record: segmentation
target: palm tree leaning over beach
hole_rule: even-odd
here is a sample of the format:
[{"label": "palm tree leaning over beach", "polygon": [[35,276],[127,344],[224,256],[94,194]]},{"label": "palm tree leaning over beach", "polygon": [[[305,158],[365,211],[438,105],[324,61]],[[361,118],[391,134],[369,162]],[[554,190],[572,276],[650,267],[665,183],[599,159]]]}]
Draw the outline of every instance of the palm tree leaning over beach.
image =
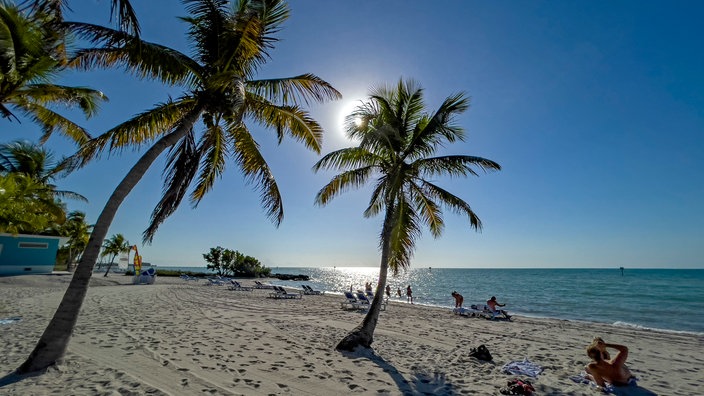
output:
[{"label": "palm tree leaning over beach", "polygon": [[359,146],[341,149],[325,155],[314,167],[315,171],[332,169],[344,170],[318,192],[315,203],[322,206],[343,192],[364,185],[377,174],[371,199],[364,213],[365,218],[384,212],[384,220],[380,237],[381,259],[379,280],[373,301],[362,323],[337,344],[336,349],[350,351],[359,346],[369,348],[373,341],[373,334],[377,324],[389,267],[394,274],[409,267],[416,240],[421,234],[421,225],[426,225],[434,237],[440,237],[444,227],[441,205],[457,213],[467,215],[471,226],[477,230],[481,228],[480,220],[467,203],[429,180],[434,177],[478,175],[472,167],[486,170],[500,170],[500,164],[484,158],[464,155],[431,156],[444,144],[464,140],[464,130],[454,123],[454,117],[468,109],[469,101],[462,93],[448,97],[434,114],[425,113],[422,89],[413,81],[400,80],[395,88],[381,87],[373,90],[368,101],[356,108],[346,119],[345,125],[348,138],[360,141]]},{"label": "palm tree leaning over beach", "polygon": [[259,189],[262,205],[273,222],[278,225],[283,219],[282,201],[276,182],[245,121],[249,120],[275,131],[280,142],[287,134],[315,152],[320,152],[323,130],[298,104],[340,98],[339,91],[311,73],[290,78],[258,80],[254,79],[258,70],[269,58],[269,52],[278,40],[275,35],[289,15],[288,7],[282,0],[242,0],[232,7],[227,0],[183,0],[190,17],[182,19],[189,24],[188,34],[195,52],[192,58],[170,48],[147,42],[128,34],[96,26],[75,26],[78,33],[102,47],[80,51],[74,63],[85,68],[124,66],[142,77],[150,77],[168,83],[185,86],[185,93],[179,98],[165,102],[123,123],[84,145],[75,157],[80,167],[106,149],[118,151],[129,146],[151,145],[115,189],[98,218],[85,251],[59,307],[31,355],[18,369],[18,373],[34,372],[52,365],[63,356],[79,313],[100,248],[119,206],[160,154],[169,148],[163,196],[154,210],[150,224],[144,234],[145,241],[150,242],[160,223],[175,211],[195,180],[196,184],[189,196],[195,206],[210,189],[224,170],[226,157],[232,158],[246,178]]},{"label": "palm tree leaning over beach", "polygon": [[121,253],[129,253],[131,249],[131,246],[127,240],[123,235],[118,233],[114,235],[110,238],[105,240],[103,246],[103,250],[100,257],[110,256],[110,262],[104,275],[104,277],[107,277],[110,269],[114,263],[114,259]]},{"label": "palm tree leaning over beach", "polygon": [[51,83],[51,78],[66,67],[63,57],[65,42],[52,15],[38,11],[19,10],[18,6],[0,2],[0,115],[9,120],[19,120],[13,111],[25,116],[41,127],[43,132],[42,140],[46,140],[52,133],[57,131],[78,143],[86,142],[90,137],[84,129],[53,110],[53,104],[80,108],[86,117],[90,117],[96,113],[98,102],[108,99],[99,91],[82,87],[69,87]]}]

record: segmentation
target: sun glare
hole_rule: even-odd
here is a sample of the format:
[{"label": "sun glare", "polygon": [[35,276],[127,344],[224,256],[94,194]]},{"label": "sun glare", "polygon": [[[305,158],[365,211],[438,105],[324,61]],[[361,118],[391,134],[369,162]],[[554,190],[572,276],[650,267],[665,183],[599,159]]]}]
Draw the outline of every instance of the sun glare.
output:
[{"label": "sun glare", "polygon": [[[356,99],[347,101],[341,105],[338,116],[338,127],[340,131],[341,136],[346,138],[345,123],[345,118],[353,112],[355,108],[359,106],[362,103],[360,99]],[[354,121],[357,126],[361,125],[362,120],[357,117]]]}]

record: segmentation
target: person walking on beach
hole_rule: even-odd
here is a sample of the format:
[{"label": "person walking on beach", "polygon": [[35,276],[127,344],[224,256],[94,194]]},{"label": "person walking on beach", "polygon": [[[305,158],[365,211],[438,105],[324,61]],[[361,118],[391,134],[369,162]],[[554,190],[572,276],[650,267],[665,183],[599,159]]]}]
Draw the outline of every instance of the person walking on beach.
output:
[{"label": "person walking on beach", "polygon": [[455,302],[455,308],[461,308],[463,303],[463,296],[457,292],[455,291],[454,291],[451,294],[453,298],[454,296]]},{"label": "person walking on beach", "polygon": [[391,289],[390,285],[387,284],[385,290],[387,298],[387,299],[390,298],[391,293]]},{"label": "person walking on beach", "polygon": [[[625,365],[628,355],[628,348],[623,345],[606,343],[600,338],[596,338],[587,348],[587,354],[593,361],[585,367],[587,373],[600,389],[603,389],[607,382],[615,386],[625,386],[634,384],[636,379]],[[616,349],[618,352],[614,359],[608,359],[608,355],[606,348]]]},{"label": "person walking on beach", "polygon": [[397,294],[398,298],[401,298],[402,297],[402,293],[400,287],[398,287],[397,290]]},{"label": "person walking on beach", "polygon": [[408,284],[406,292],[407,296],[407,302],[410,302],[412,305],[413,303],[413,299],[411,286],[409,285]]}]

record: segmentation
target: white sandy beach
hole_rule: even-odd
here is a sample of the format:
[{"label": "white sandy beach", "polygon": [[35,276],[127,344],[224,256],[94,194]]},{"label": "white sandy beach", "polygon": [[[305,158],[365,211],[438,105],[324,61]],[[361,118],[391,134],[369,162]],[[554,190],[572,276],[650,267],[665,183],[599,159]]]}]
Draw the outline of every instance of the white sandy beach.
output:
[{"label": "white sandy beach", "polygon": [[[629,367],[640,379],[638,388],[619,389],[617,395],[704,395],[704,337],[616,327],[599,324],[515,317],[512,323],[454,316],[451,311],[393,302],[381,315],[375,335],[374,354],[350,355],[334,351],[335,344],[363,319],[363,313],[340,310],[340,295],[308,296],[294,300],[270,299],[268,290],[232,291],[224,287],[162,277],[153,285],[129,285],[131,278],[115,274],[106,278],[94,276],[64,362],[44,374],[2,386],[1,395],[245,395],[499,395],[499,389],[514,377],[500,370],[506,362],[527,358],[545,369],[537,378],[531,379],[539,395],[591,395],[599,393],[588,385],[574,382],[568,378],[579,373],[588,360],[583,350],[594,336],[630,346]],[[21,317],[17,322],[0,325],[0,376],[4,376],[20,365],[32,350],[59,303],[71,276],[33,276],[0,278],[0,318]],[[485,343],[495,358],[491,364],[469,357],[469,349]]]}]

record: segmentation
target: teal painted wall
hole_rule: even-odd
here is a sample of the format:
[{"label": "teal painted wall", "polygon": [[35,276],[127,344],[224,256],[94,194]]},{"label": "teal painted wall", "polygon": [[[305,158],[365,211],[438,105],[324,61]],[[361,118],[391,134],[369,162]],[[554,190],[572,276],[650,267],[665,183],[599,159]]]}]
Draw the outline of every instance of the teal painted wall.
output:
[{"label": "teal painted wall", "polygon": [[29,274],[45,274],[53,272],[56,256],[59,246],[67,241],[67,238],[35,235],[21,235],[0,234],[0,276],[5,276]]}]

